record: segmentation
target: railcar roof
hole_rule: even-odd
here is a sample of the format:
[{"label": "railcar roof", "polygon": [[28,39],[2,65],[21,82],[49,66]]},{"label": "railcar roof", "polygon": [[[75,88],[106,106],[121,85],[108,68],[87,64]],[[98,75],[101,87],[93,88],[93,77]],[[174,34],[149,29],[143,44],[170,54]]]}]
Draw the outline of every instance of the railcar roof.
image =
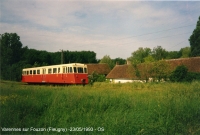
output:
[{"label": "railcar roof", "polygon": [[47,68],[53,67],[64,66],[88,66],[86,64],[78,63],[71,63],[67,64],[63,64],[55,65],[45,66],[37,67],[27,68],[22,69],[24,70],[30,69],[34,69]]}]

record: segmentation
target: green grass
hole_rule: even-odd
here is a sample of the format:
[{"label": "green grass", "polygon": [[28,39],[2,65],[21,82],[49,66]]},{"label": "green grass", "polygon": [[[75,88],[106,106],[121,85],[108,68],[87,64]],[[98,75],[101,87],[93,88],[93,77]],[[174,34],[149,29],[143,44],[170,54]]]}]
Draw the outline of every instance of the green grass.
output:
[{"label": "green grass", "polygon": [[[92,86],[88,85],[84,87],[82,86],[70,86],[66,87],[62,86],[51,86],[23,85],[20,83],[1,81],[0,105],[1,113],[0,118],[1,134],[71,134],[86,134],[125,135],[173,135],[200,135],[200,82],[184,83],[138,83],[118,84],[96,83]],[[81,127],[83,131],[68,131],[64,132],[42,131],[38,132],[34,131],[26,132],[8,132],[2,131],[3,127],[8,128],[43,128],[48,129],[49,127],[60,128]],[[84,131],[87,127],[92,127],[94,131]],[[94,129],[100,129],[105,131],[98,131]]]}]

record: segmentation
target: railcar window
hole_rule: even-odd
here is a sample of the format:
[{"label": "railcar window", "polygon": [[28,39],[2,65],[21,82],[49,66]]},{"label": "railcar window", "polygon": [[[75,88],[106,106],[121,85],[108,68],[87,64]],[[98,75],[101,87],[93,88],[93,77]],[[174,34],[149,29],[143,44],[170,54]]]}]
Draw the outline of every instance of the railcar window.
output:
[{"label": "railcar window", "polygon": [[29,71],[27,71],[27,75],[29,75]]},{"label": "railcar window", "polygon": [[74,73],[77,73],[76,67],[74,67]]},{"label": "railcar window", "polygon": [[52,69],[50,67],[48,70],[48,74],[51,74],[52,73]]},{"label": "railcar window", "polygon": [[53,68],[53,73],[57,73],[57,68]]},{"label": "railcar window", "polygon": [[30,74],[32,74],[32,70],[30,70]]},{"label": "railcar window", "polygon": [[37,70],[37,74],[40,74],[40,70]]},{"label": "railcar window", "polygon": [[36,70],[33,70],[33,74],[36,74]]},{"label": "railcar window", "polygon": [[78,73],[83,73],[83,68],[81,67],[76,68],[78,69]]},{"label": "railcar window", "polygon": [[87,73],[87,68],[84,68],[84,73]]}]

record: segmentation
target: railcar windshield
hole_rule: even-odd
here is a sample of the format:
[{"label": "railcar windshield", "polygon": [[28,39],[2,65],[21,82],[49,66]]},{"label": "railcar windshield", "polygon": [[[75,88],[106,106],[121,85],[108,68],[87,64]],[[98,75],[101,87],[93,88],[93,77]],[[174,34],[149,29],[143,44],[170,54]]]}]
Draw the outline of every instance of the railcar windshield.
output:
[{"label": "railcar windshield", "polygon": [[81,67],[77,67],[78,74],[79,73],[84,73],[83,70],[83,68]]},{"label": "railcar windshield", "polygon": [[74,67],[74,73],[87,73],[87,68],[83,67]]},{"label": "railcar windshield", "polygon": [[84,68],[84,73],[87,73],[87,68]]}]

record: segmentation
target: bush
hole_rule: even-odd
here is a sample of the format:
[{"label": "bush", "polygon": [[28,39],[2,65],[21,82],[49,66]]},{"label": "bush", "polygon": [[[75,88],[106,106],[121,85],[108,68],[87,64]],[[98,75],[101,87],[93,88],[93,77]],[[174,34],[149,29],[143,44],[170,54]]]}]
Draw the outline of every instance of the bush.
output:
[{"label": "bush", "polygon": [[182,65],[178,66],[177,66],[175,70],[174,70],[170,76],[171,77],[169,77],[172,82],[192,82],[194,80],[200,80],[200,73],[190,72],[188,72],[188,68],[186,66]]},{"label": "bush", "polygon": [[185,81],[188,70],[188,68],[186,66],[182,65],[178,66],[177,66],[175,70],[174,70],[170,76],[170,80],[173,82],[181,82]]},{"label": "bush", "polygon": [[200,73],[190,72],[188,72],[186,77],[186,81],[189,82],[193,81],[194,80],[200,80]]},{"label": "bush", "polygon": [[98,73],[94,72],[89,76],[89,84],[91,84],[91,85],[95,82],[104,82],[106,80],[105,75],[99,75]]}]

